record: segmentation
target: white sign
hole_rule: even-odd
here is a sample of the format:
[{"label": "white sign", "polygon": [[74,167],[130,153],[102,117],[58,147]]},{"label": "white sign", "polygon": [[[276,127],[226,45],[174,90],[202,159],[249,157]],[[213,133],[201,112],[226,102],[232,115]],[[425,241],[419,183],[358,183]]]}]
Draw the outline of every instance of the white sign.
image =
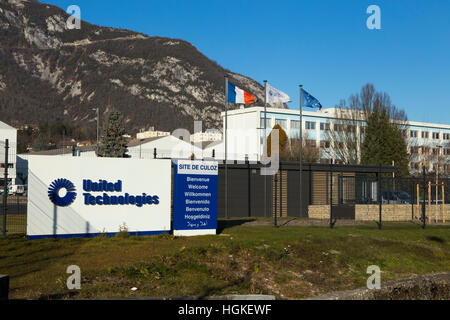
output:
[{"label": "white sign", "polygon": [[29,156],[27,234],[31,239],[50,237],[91,236],[103,233],[113,234],[125,229],[131,234],[147,235],[170,232],[171,186],[171,160],[124,159],[118,158],[93,158],[42,156]]},{"label": "white sign", "polygon": [[177,174],[204,175],[218,175],[218,165],[217,161],[201,161],[181,160],[177,160]]}]

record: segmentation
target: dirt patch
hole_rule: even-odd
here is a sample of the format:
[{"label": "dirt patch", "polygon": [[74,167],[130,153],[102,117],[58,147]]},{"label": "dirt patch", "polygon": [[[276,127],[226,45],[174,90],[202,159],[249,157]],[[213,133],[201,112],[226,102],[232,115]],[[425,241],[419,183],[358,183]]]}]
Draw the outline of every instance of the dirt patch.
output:
[{"label": "dirt patch", "polygon": [[418,277],[414,278],[395,281],[382,284],[380,289],[375,289],[371,290],[366,288],[362,288],[354,290],[336,292],[313,298],[311,300],[450,300],[450,273],[445,273],[443,274],[438,274]]}]

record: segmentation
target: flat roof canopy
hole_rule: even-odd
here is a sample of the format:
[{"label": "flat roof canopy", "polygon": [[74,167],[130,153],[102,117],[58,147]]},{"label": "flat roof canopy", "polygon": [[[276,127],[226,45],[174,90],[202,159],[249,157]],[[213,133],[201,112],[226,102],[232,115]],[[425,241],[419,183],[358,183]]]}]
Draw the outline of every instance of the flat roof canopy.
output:
[{"label": "flat roof canopy", "polygon": [[[329,172],[331,168],[333,172],[339,172],[366,173],[379,173],[381,170],[381,173],[391,173],[395,172],[396,166],[362,165],[334,164],[312,163],[303,163],[302,166],[304,171],[316,171]],[[266,166],[258,162],[258,164],[253,163],[247,164],[241,163],[239,164],[228,164],[228,168],[241,169],[249,169],[247,168],[256,169]],[[286,170],[299,170],[299,162],[280,162],[279,168]],[[219,164],[219,168],[224,168],[226,164]]]}]

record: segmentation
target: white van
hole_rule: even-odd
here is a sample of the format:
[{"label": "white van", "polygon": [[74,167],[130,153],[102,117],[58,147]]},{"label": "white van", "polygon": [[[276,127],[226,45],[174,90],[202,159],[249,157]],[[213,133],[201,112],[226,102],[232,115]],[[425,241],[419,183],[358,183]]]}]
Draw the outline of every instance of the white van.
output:
[{"label": "white van", "polygon": [[[24,185],[20,185],[10,184],[8,187],[8,195],[25,195],[26,193],[26,186]],[[3,194],[3,187],[0,187],[0,194]]]}]

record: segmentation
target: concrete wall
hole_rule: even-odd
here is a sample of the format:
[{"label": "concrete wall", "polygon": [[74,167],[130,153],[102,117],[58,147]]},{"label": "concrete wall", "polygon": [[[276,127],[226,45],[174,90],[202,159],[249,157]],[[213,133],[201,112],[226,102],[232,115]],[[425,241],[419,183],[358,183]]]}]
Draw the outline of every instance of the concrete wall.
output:
[{"label": "concrete wall", "polygon": [[308,217],[314,219],[329,219],[330,215],[330,206],[328,205],[309,205],[308,208]]},{"label": "concrete wall", "polygon": [[[382,207],[382,221],[411,221],[413,217],[412,205],[404,204],[384,204]],[[366,205],[362,204],[360,205],[355,205],[355,220],[360,221],[377,221],[379,218],[379,205]],[[443,220],[442,212],[444,212],[445,222],[450,221],[450,204],[444,204],[444,211],[442,211],[442,205],[431,205],[431,210],[426,206],[427,223],[431,211],[431,222],[436,220],[441,221]],[[330,215],[330,205],[310,205],[308,208],[308,212],[309,218],[318,219],[329,219]],[[417,206],[414,206],[414,219],[418,220],[422,213],[421,206],[418,211]]]}]

